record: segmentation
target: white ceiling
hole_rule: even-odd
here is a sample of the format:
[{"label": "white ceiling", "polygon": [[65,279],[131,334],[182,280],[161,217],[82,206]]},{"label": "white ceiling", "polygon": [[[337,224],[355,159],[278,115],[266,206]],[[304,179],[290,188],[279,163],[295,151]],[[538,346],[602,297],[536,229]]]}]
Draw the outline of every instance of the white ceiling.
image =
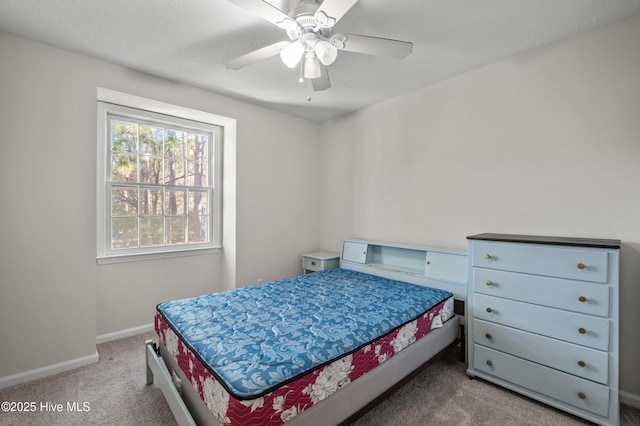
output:
[{"label": "white ceiling", "polygon": [[[414,43],[413,52],[403,61],[341,51],[335,63],[329,67],[332,87],[324,92],[313,92],[308,85],[297,83],[298,71],[289,69],[275,56],[237,71],[225,69],[224,64],[234,58],[269,44],[288,39],[284,30],[226,0],[0,0],[0,30],[122,65],[131,68],[314,120],[322,121],[434,83],[464,72],[536,47],[592,30],[640,12],[640,0],[361,0],[336,24],[335,31],[410,41]],[[271,4],[287,11],[292,0],[269,0]]]}]

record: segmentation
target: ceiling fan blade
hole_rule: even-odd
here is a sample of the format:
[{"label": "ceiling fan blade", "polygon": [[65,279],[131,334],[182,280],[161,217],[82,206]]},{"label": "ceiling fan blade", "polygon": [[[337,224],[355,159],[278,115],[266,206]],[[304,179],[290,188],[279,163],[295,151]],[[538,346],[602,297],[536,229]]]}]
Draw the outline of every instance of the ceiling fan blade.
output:
[{"label": "ceiling fan blade", "polygon": [[331,27],[345,15],[353,6],[358,0],[324,0],[315,13],[316,18],[318,22],[322,22],[324,17],[329,19],[323,27]]},{"label": "ceiling fan blade", "polygon": [[255,13],[264,19],[286,30],[289,29],[295,29],[299,28],[299,24],[285,13],[279,9],[264,1],[260,0],[228,0],[230,1],[238,6]]},{"label": "ceiling fan blade", "polygon": [[321,72],[321,76],[317,78],[311,80],[313,89],[315,91],[323,91],[330,88],[331,86],[327,67],[321,64],[320,67]]},{"label": "ceiling fan blade", "polygon": [[413,43],[404,41],[351,34],[336,34],[331,39],[331,44],[341,50],[377,56],[388,57],[398,59],[402,59],[409,55],[412,51]]},{"label": "ceiling fan blade", "polygon": [[259,61],[279,54],[283,48],[290,44],[287,42],[278,42],[245,54],[226,63],[225,68],[230,69],[237,70]]}]

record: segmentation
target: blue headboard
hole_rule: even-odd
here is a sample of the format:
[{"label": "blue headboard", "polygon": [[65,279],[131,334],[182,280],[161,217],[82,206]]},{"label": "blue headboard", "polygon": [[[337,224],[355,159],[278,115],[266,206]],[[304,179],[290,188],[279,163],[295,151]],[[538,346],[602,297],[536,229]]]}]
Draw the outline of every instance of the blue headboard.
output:
[{"label": "blue headboard", "polygon": [[467,295],[467,280],[468,268],[466,251],[414,246],[361,240],[344,240],[340,260],[340,267],[383,277],[446,290],[454,294],[455,299],[466,301]]}]

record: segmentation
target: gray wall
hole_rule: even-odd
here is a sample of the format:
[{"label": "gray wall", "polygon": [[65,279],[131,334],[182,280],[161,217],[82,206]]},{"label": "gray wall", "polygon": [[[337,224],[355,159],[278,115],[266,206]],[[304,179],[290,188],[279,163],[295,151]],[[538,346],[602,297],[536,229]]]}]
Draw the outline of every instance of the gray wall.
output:
[{"label": "gray wall", "polygon": [[[2,212],[0,230],[0,379],[60,363],[96,356],[96,337],[153,323],[154,305],[161,301],[252,284],[259,278],[267,280],[300,274],[300,253],[317,249],[321,230],[308,224],[320,223],[320,200],[310,188],[319,188],[319,124],[183,85],[150,76],[87,57],[37,43],[5,33],[0,33],[0,126],[2,130],[0,164]],[[225,147],[225,249],[219,254],[106,265],[96,265],[96,96],[98,87],[127,93],[237,119],[237,145]]]},{"label": "gray wall", "polygon": [[323,204],[323,247],[338,250],[343,239],[351,237],[464,249],[467,235],[484,232],[550,235],[622,239],[621,257],[621,390],[640,396],[640,364],[636,361],[640,348],[640,308],[640,209],[640,48],[640,15],[598,31],[508,59],[323,124],[321,129],[324,158],[324,197],[333,201]]}]

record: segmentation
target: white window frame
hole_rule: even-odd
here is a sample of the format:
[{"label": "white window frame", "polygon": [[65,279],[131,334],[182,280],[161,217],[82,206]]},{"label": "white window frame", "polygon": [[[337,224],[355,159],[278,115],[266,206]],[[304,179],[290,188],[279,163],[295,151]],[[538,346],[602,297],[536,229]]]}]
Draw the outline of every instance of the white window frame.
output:
[{"label": "white window frame", "polygon": [[[100,88],[98,88],[97,127],[97,139],[98,143],[97,158],[97,259],[98,264],[145,260],[188,255],[196,255],[219,252],[222,247],[222,160],[223,138],[230,136],[235,137],[235,120],[213,114]],[[111,250],[110,212],[111,200],[109,176],[110,147],[108,119],[110,114],[128,116],[135,119],[168,122],[181,127],[187,127],[213,134],[210,151],[213,161],[213,173],[210,172],[210,193],[209,206],[211,218],[209,242],[201,244],[161,246],[149,248]]]}]

